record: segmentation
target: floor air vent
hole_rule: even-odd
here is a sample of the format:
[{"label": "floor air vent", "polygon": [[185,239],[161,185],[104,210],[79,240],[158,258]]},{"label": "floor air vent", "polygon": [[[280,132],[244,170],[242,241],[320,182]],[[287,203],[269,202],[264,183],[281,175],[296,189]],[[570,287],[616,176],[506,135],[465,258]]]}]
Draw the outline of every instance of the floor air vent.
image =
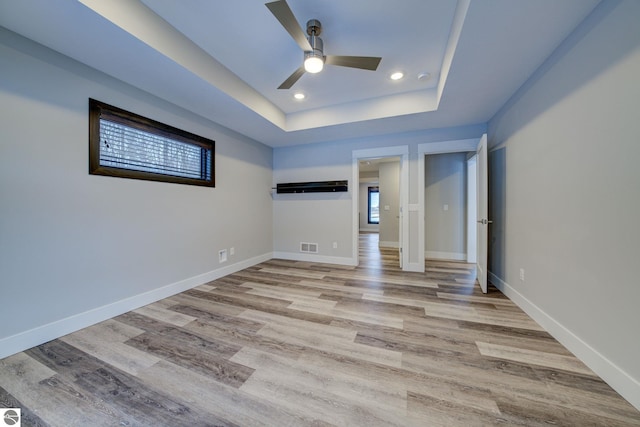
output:
[{"label": "floor air vent", "polygon": [[301,242],[300,245],[300,251],[306,253],[318,253],[318,244],[316,243],[309,243]]}]

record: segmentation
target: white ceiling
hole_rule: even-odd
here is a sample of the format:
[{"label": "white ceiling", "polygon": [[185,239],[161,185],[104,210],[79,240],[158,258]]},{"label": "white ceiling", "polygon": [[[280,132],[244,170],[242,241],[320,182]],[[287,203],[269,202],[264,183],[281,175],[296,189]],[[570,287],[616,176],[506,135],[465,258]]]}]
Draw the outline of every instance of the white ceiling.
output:
[{"label": "white ceiling", "polygon": [[[377,72],[330,66],[317,75],[306,74],[289,90],[276,89],[302,62],[302,51],[264,4],[266,0],[20,0],[0,0],[0,25],[88,65],[261,142],[274,147],[482,123],[490,119],[507,100],[597,4],[599,0],[322,0],[287,0],[302,28],[312,18],[322,21],[325,55],[382,56]],[[405,72],[405,79],[391,82],[389,74],[397,70]],[[307,98],[297,102],[292,95],[301,90]],[[432,76],[421,81],[417,77],[423,71]]]}]

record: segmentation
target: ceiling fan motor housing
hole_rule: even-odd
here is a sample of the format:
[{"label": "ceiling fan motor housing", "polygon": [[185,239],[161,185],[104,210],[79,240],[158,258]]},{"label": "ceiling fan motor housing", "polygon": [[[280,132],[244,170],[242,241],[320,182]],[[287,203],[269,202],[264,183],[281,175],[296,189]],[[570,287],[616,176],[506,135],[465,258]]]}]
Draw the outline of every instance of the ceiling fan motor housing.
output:
[{"label": "ceiling fan motor housing", "polygon": [[319,20],[315,19],[312,19],[307,22],[307,34],[310,36],[318,36],[320,35],[322,30],[322,26]]},{"label": "ceiling fan motor housing", "polygon": [[318,57],[324,61],[323,45],[323,41],[319,36],[321,34],[322,28],[320,21],[312,19],[307,22],[307,34],[309,35],[308,40],[312,48],[312,51],[306,51],[304,54],[304,58],[306,59],[310,57]]}]

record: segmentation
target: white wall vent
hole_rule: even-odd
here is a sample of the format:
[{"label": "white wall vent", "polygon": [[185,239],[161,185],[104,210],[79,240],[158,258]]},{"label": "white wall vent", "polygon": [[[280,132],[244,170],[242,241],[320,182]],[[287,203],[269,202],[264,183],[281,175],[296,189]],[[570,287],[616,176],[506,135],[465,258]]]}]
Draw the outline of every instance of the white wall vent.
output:
[{"label": "white wall vent", "polygon": [[318,253],[318,244],[316,243],[311,243],[301,242],[300,245],[300,252],[309,253]]}]

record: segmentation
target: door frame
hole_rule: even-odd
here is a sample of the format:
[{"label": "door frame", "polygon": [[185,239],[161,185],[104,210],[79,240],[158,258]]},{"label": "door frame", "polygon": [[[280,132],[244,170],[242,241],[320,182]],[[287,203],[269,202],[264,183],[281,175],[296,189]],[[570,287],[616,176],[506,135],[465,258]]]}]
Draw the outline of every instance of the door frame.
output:
[{"label": "door frame", "polygon": [[418,245],[419,263],[421,267],[421,271],[425,271],[425,191],[426,187],[425,178],[425,155],[442,154],[462,152],[475,152],[481,138],[477,138],[436,142],[419,144],[418,149],[418,210],[419,214],[418,227]]},{"label": "door frame", "polygon": [[475,154],[466,160],[467,182],[467,240],[467,257],[466,259],[467,263],[476,263],[477,261],[477,205],[477,154]]},{"label": "door frame", "polygon": [[387,157],[400,157],[400,216],[400,226],[401,230],[400,237],[400,264],[403,270],[407,269],[409,253],[407,249],[409,237],[408,217],[407,213],[408,209],[408,199],[409,167],[408,160],[409,146],[400,146],[355,150],[352,151],[352,228],[352,264],[357,266],[359,262],[359,161],[369,159]]}]

